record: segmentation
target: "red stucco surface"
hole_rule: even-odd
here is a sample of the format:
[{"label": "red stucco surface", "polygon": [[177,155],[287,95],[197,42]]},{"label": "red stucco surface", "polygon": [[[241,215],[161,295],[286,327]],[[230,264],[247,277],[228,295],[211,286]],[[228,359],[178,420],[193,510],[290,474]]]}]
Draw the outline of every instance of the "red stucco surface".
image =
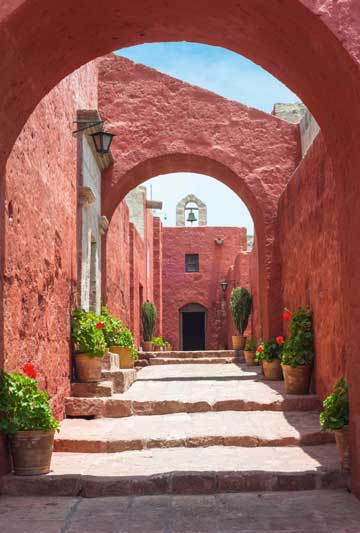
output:
[{"label": "red stucco surface", "polygon": [[[165,339],[171,343],[174,349],[179,349],[180,336],[179,317],[180,308],[191,303],[199,304],[207,309],[207,349],[216,350],[224,347],[226,331],[224,327],[226,316],[222,307],[223,295],[220,283],[226,276],[227,272],[239,251],[246,248],[246,230],[242,228],[227,228],[209,227],[183,228],[179,227],[171,228],[164,227],[163,232],[163,332]],[[199,272],[185,272],[185,254],[199,254]],[[214,241],[218,238],[224,238],[224,243],[219,246]]]},{"label": "red stucco surface", "polygon": [[323,137],[319,135],[298,168],[281,199],[279,207],[279,237],[282,265],[283,305],[291,310],[296,310],[298,306],[309,305],[313,308],[314,318],[316,358],[315,363],[315,389],[322,398],[329,393],[337,380],[350,372],[347,347],[344,341],[344,326],[345,318],[342,312],[342,301],[340,267],[340,249],[333,168]]},{"label": "red stucco surface", "polygon": [[160,174],[188,171],[209,175],[218,179],[227,185],[244,200],[253,216],[259,249],[259,278],[262,321],[265,333],[278,330],[278,318],[280,314],[280,270],[273,265],[273,246],[276,223],[276,207],[278,199],[296,166],[299,156],[299,140],[297,127],[273,116],[226,99],[115,55],[111,55],[99,61],[99,107],[101,115],[117,135],[112,144],[115,162],[112,172],[108,172],[102,183],[103,212],[110,218],[119,201],[133,188],[147,179]]},{"label": "red stucco surface", "polygon": [[[360,307],[358,303],[360,299],[358,237],[360,229],[360,182],[358,178],[360,167],[360,154],[356,132],[360,130],[360,68],[360,5],[358,0],[325,0],[321,2],[310,0],[295,0],[291,2],[260,0],[226,0],[220,3],[214,0],[172,2],[135,0],[124,7],[114,0],[104,3],[66,0],[51,5],[45,0],[14,0],[0,5],[0,47],[1,51],[0,116],[0,167],[2,171],[16,139],[29,116],[44,95],[66,75],[89,60],[119,47],[150,41],[186,40],[223,46],[247,56],[263,66],[293,89],[309,107],[321,126],[334,168],[337,222],[340,251],[339,262],[343,324],[342,339],[347,348],[352,416],[353,449],[358,451],[360,439],[360,391],[357,385],[360,373],[360,363],[357,353],[360,342]],[[360,495],[360,455],[353,453],[353,488]],[[2,216],[0,232],[3,239],[0,253],[4,254],[5,230]],[[4,179],[1,191],[4,206]],[[5,320],[0,342],[3,343]]]},{"label": "red stucco surface", "polygon": [[4,368],[8,371],[20,370],[25,363],[31,361],[36,369],[40,386],[48,390],[57,417],[63,414],[63,399],[69,392],[70,350],[70,312],[76,301],[77,285],[76,227],[77,205],[77,140],[72,135],[77,108],[96,108],[97,94],[95,65],[88,65],[65,80],[44,99],[30,118],[15,145],[6,167],[6,207],[5,218],[6,240],[4,267]]}]

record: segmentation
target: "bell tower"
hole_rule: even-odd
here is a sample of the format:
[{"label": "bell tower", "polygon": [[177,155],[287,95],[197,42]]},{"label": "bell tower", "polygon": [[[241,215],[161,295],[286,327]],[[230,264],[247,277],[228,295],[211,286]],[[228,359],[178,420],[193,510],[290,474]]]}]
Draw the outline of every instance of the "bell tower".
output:
[{"label": "bell tower", "polygon": [[207,226],[207,206],[198,198],[193,194],[189,194],[178,203],[176,209],[176,226],[184,226],[188,225],[187,222],[191,226],[195,225],[202,226]]}]

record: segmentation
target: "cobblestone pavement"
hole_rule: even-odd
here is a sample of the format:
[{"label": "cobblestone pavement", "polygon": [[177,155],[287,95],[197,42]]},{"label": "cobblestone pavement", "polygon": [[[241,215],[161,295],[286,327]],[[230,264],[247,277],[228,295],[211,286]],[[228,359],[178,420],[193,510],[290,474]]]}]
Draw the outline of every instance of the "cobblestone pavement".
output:
[{"label": "cobblestone pavement", "polygon": [[274,532],[299,533],[360,533],[360,503],[356,498],[345,491],[309,491],[299,492],[224,494],[201,496],[148,496],[86,499],[82,498],[27,497],[0,497],[0,533],[78,533],[82,532],[111,533],[217,533],[237,532],[246,533]]}]

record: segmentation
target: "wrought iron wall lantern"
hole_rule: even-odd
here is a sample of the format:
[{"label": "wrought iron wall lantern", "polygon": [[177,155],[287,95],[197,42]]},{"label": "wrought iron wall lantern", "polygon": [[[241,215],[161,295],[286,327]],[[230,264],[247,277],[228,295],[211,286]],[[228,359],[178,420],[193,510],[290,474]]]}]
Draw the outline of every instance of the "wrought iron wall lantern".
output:
[{"label": "wrought iron wall lantern", "polygon": [[226,281],[228,280],[224,280],[220,282],[221,287],[224,294],[226,293],[227,289],[229,284],[232,284],[234,287],[236,284],[236,280],[232,280]]},{"label": "wrought iron wall lantern", "polygon": [[[110,149],[113,137],[117,135],[102,130],[101,128],[99,131],[90,134],[93,140],[96,152],[100,154],[100,155],[104,155],[108,154]],[[85,122],[87,125],[73,132],[73,136],[88,129],[103,125],[105,121],[98,121],[94,123],[90,123],[87,121],[76,121],[79,122]]]}]

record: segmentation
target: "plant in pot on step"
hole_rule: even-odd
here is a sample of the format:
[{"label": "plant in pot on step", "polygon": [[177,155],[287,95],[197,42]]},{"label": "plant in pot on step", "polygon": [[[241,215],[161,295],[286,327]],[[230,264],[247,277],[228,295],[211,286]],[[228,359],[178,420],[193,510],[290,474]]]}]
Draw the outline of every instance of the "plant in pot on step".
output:
[{"label": "plant in pot on step", "polygon": [[96,314],[92,311],[86,311],[82,309],[76,309],[73,315],[71,326],[71,334],[75,349],[74,359],[77,379],[81,382],[95,382],[101,380],[102,362],[102,358],[108,350],[103,333],[103,324],[102,317]]},{"label": "plant in pot on step", "polygon": [[245,361],[248,366],[252,366],[256,364],[256,354],[257,346],[256,341],[254,337],[253,337],[246,339],[244,353]]},{"label": "plant in pot on step", "polygon": [[157,315],[157,311],[155,305],[151,302],[147,301],[142,304],[141,311],[141,315],[143,335],[143,342],[142,344],[144,352],[153,350],[152,339],[155,332],[156,327]]},{"label": "plant in pot on step", "polygon": [[101,310],[101,321],[103,325],[103,329],[102,330],[106,344],[108,347],[110,352],[116,354],[118,358],[120,366],[120,357],[121,351],[120,340],[119,335],[123,327],[122,321],[118,318],[111,315],[108,310],[104,305]]},{"label": "plant in pot on step", "polygon": [[132,334],[130,330],[123,326],[118,334],[117,333],[116,343],[119,348],[119,352],[120,368],[125,369],[129,369],[134,367],[134,363],[138,358],[138,353],[134,345],[134,339]]},{"label": "plant in pot on step", "polygon": [[348,388],[347,383],[343,377],[336,384],[333,389],[333,391],[323,402],[324,411],[320,415],[320,422],[323,431],[334,431],[336,442],[339,452],[341,465],[343,470],[350,470],[350,452],[349,429],[349,409]]},{"label": "plant in pot on step", "polygon": [[309,393],[310,386],[311,372],[314,355],[313,344],[313,332],[312,313],[309,307],[300,308],[291,315],[290,324],[290,337],[285,341],[282,358],[282,365],[285,383],[285,392],[288,394],[295,394],[300,395]]},{"label": "plant in pot on step", "polygon": [[165,351],[171,351],[172,349],[172,348],[171,344],[167,341],[164,342],[164,347]]},{"label": "plant in pot on step", "polygon": [[252,297],[246,288],[237,287],[232,290],[230,301],[230,308],[234,324],[236,329],[239,333],[239,336],[232,336],[233,348],[235,350],[244,350],[245,340],[244,333],[247,327],[252,307]]},{"label": "plant in pot on step", "polygon": [[152,338],[153,350],[156,351],[162,351],[162,349],[166,346],[162,337],[154,337]]},{"label": "plant in pot on step", "polygon": [[28,363],[22,368],[25,374],[0,372],[0,431],[8,436],[15,475],[30,475],[45,474],[49,472],[53,446],[55,430],[59,430],[59,422],[53,417],[47,393],[39,389],[36,380],[36,372],[33,366]]},{"label": "plant in pot on step", "polygon": [[265,379],[270,380],[282,380],[281,360],[283,345],[284,340],[283,337],[278,337],[275,339],[271,339],[268,341],[261,343],[256,352],[256,361],[262,363],[263,371]]}]

